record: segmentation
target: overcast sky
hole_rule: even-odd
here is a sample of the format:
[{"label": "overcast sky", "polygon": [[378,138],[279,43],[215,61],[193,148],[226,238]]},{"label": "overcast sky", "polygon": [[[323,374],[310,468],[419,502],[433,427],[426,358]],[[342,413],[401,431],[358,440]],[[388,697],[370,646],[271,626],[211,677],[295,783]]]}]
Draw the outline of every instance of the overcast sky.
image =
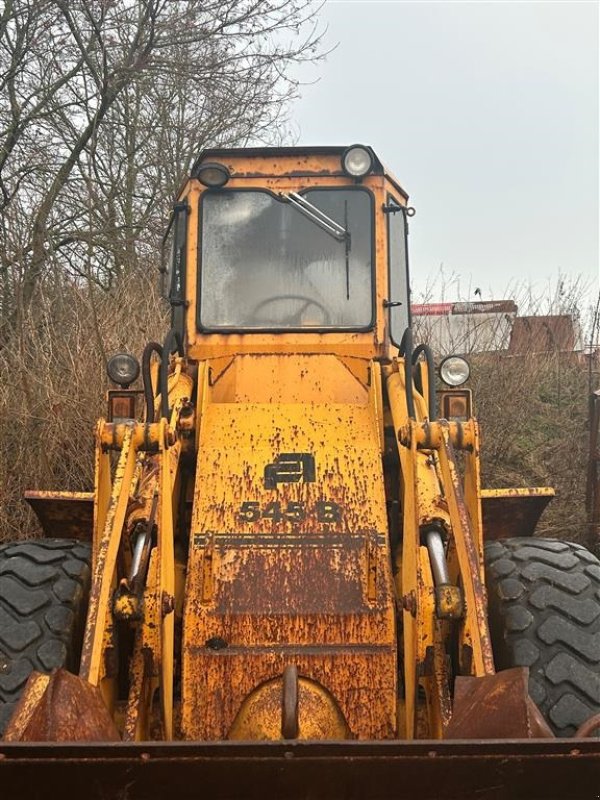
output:
[{"label": "overcast sky", "polygon": [[[328,26],[326,44],[339,46],[314,70],[301,73],[307,81],[318,74],[319,82],[305,87],[292,112],[300,144],[369,143],[407,191],[417,212],[410,229],[411,268],[415,302],[443,264],[446,276],[445,299],[465,298],[480,286],[484,300],[510,295],[514,282],[526,282],[541,292],[560,274],[582,277],[588,288],[588,302],[599,290],[599,7],[597,2],[401,2],[397,0],[327,0],[320,17]],[[442,299],[436,286],[433,299]]]}]

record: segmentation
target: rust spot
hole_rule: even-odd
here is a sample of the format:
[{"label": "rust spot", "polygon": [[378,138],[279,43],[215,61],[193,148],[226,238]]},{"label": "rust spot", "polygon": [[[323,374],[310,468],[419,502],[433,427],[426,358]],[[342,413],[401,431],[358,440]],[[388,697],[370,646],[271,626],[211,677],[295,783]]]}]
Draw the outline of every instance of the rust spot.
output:
[{"label": "rust spot", "polygon": [[21,698],[5,732],[5,741],[39,742],[92,741],[118,741],[120,738],[111,716],[104,703],[100,690],[78,677],[62,669],[55,672],[49,677],[36,672],[31,673]]},{"label": "rust spot", "polygon": [[591,736],[592,733],[600,728],[600,713],[593,716],[584,722],[577,730],[575,736],[579,738],[583,738]]},{"label": "rust spot", "polygon": [[452,739],[529,738],[552,738],[553,734],[528,694],[528,668],[518,667],[494,674],[476,678],[459,676],[456,680],[453,715],[446,732],[446,738]]},{"label": "rust spot", "polygon": [[93,514],[94,494],[90,492],[44,491],[37,491],[31,490],[25,492],[24,497],[36,514],[41,525],[45,536],[52,537],[58,536],[83,540],[91,542],[93,530]]},{"label": "rust spot", "polygon": [[526,489],[502,489],[482,490],[481,497],[484,536],[486,540],[524,536],[532,536],[538,521],[545,508],[554,496],[554,490],[546,488],[528,488]]},{"label": "rust spot", "polygon": [[416,617],[417,608],[416,595],[415,591],[411,590],[410,592],[402,596],[401,601],[402,608],[408,612],[414,617]]},{"label": "rust spot", "polygon": [[163,590],[162,594],[161,609],[161,613],[163,617],[164,617],[173,612],[175,607],[175,600],[174,596],[170,594]]}]

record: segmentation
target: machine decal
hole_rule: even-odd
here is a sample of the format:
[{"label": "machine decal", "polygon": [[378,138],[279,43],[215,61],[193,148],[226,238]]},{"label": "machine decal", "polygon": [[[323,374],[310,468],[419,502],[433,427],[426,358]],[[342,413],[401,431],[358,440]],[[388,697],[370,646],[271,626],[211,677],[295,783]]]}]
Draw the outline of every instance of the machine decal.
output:
[{"label": "machine decal", "polygon": [[316,478],[315,460],[313,455],[309,453],[281,453],[275,458],[274,462],[266,465],[264,471],[264,484],[266,489],[274,489],[280,483],[296,483],[301,480],[306,483],[314,482]]},{"label": "machine decal", "polygon": [[255,522],[261,519],[272,519],[275,523],[284,520],[295,522],[300,522],[311,516],[315,516],[318,522],[331,523],[340,521],[342,517],[342,509],[339,504],[328,501],[319,501],[312,506],[307,508],[303,502],[289,502],[284,508],[278,500],[262,505],[257,501],[245,501],[241,505],[238,515],[243,520],[247,522]]},{"label": "machine decal", "polygon": [[279,549],[286,547],[298,549],[299,545],[304,548],[321,548],[325,546],[332,549],[340,549],[346,551],[355,544],[363,548],[367,539],[379,546],[385,546],[388,541],[388,532],[363,531],[352,533],[347,531],[339,532],[332,532],[326,531],[310,533],[282,533],[278,532],[276,536],[268,536],[261,532],[223,532],[197,533],[193,535],[193,546],[200,549],[212,544],[214,547],[226,549],[234,545],[241,548],[256,548],[257,544],[262,547]]}]

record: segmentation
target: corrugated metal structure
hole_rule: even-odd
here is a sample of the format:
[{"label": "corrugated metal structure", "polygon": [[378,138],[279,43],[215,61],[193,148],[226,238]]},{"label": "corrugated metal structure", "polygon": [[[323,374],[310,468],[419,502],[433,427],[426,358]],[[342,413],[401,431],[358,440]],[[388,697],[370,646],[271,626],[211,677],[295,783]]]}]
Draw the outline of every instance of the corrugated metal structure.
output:
[{"label": "corrugated metal structure", "polygon": [[417,337],[430,344],[439,355],[496,352],[505,352],[510,355],[520,355],[558,352],[571,353],[581,350],[581,334],[576,320],[569,314],[518,316],[517,304],[511,300],[414,304],[411,308],[413,323]]},{"label": "corrugated metal structure", "polygon": [[465,354],[508,350],[513,326],[517,313],[517,306],[513,300],[419,304],[413,304],[411,308],[414,328],[418,339],[428,342],[436,352],[442,355],[452,353]]}]

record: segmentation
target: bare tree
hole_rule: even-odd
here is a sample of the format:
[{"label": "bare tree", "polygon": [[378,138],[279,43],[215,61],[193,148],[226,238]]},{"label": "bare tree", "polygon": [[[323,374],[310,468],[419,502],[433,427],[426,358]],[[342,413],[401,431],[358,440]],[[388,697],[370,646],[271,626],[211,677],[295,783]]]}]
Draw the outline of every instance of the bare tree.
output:
[{"label": "bare tree", "polygon": [[0,17],[0,204],[4,242],[0,263],[3,285],[1,322],[13,326],[30,305],[38,284],[55,270],[85,275],[104,286],[154,247],[167,201],[200,148],[207,143],[245,143],[251,138],[269,138],[297,87],[287,70],[296,61],[319,58],[320,35],[312,19],[317,8],[310,0],[7,0]]}]

